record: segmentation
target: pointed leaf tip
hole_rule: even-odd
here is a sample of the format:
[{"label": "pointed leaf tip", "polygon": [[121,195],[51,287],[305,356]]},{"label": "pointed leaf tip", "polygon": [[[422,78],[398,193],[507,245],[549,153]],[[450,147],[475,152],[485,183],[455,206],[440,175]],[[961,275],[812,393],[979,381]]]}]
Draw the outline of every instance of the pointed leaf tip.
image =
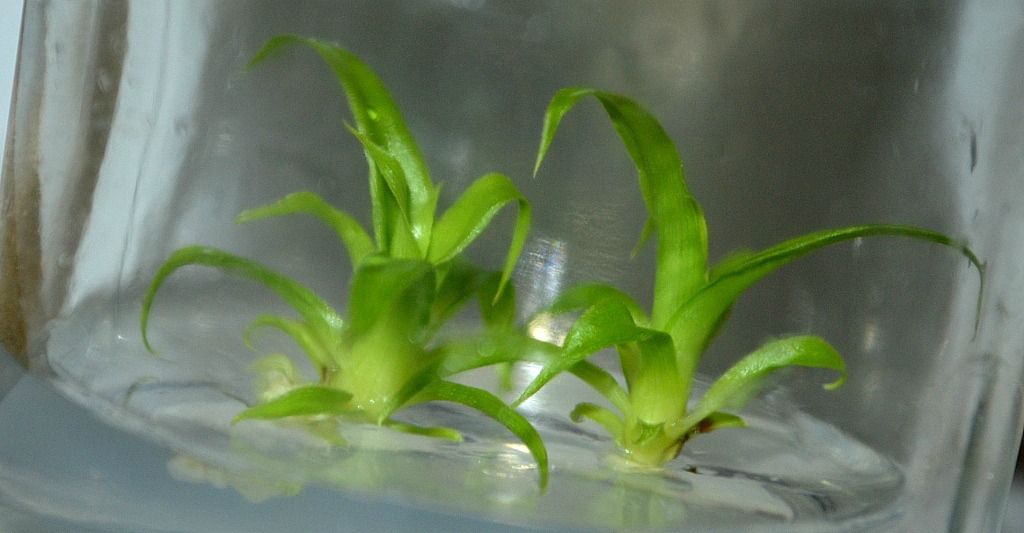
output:
[{"label": "pointed leaf tip", "polygon": [[557,358],[548,362],[541,371],[522,392],[513,405],[518,406],[562,372],[569,370],[593,354],[605,349],[619,344],[641,341],[661,334],[655,331],[637,326],[627,306],[618,298],[606,298],[598,301],[584,312],[573,324],[568,332],[561,352]]},{"label": "pointed leaf tip", "polygon": [[439,219],[435,225],[428,252],[428,260],[435,264],[440,264],[451,260],[459,254],[483,232],[498,212],[507,205],[516,205],[518,209],[512,237],[501,274],[500,281],[492,303],[496,303],[501,297],[522,252],[531,225],[532,209],[529,202],[507,176],[497,173],[491,173],[478,178]]},{"label": "pointed leaf tip", "polygon": [[839,379],[826,385],[826,389],[832,390],[842,385],[848,375],[845,362],[837,351],[823,339],[813,336],[795,336],[769,342],[747,355],[729,369],[716,380],[697,404],[682,420],[675,430],[685,433],[709,415],[724,409],[738,409],[755,393],[759,385],[771,374],[783,368],[795,366],[829,369],[839,372]]},{"label": "pointed leaf tip", "polygon": [[266,41],[259,51],[256,52],[246,65],[246,71],[251,71],[261,63],[270,57],[277,54],[290,45],[307,42],[306,38],[300,36],[295,34],[280,34],[272,37]]},{"label": "pointed leaf tip", "polygon": [[267,218],[297,214],[302,214],[315,217],[332,229],[340,239],[349,255],[353,269],[366,256],[374,251],[375,245],[369,235],[351,215],[334,207],[317,194],[307,191],[299,191],[288,195],[275,202],[242,211],[236,218],[236,223],[243,224]]},{"label": "pointed leaf tip", "polygon": [[547,107],[535,171],[544,159],[563,116],[586,96],[593,96],[601,104],[635,166],[640,187],[650,218],[641,237],[658,235],[654,295],[651,317],[654,325],[663,326],[673,311],[689,299],[705,282],[707,255],[707,231],[702,209],[689,192],[677,149],[662,126],[652,114],[630,98],[618,94],[586,88],[572,87],[557,92]]}]

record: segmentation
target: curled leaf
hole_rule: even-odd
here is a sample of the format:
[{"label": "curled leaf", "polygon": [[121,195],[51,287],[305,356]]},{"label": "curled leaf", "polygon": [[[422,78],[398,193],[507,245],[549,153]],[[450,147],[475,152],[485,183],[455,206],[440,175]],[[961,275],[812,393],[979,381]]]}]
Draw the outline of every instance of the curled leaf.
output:
[{"label": "curled leaf", "polygon": [[529,230],[531,218],[531,207],[526,199],[506,176],[495,173],[484,175],[474,182],[437,222],[428,253],[428,260],[435,264],[447,262],[463,251],[486,227],[501,208],[513,202],[519,206],[511,242],[495,298],[499,297],[510,278],[526,239]]},{"label": "curled leaf", "polygon": [[824,386],[828,389],[838,388],[846,380],[846,365],[839,353],[823,339],[813,336],[796,336],[769,342],[743,358],[716,380],[697,404],[673,429],[673,434],[682,435],[714,413],[728,408],[738,409],[748,400],[767,376],[780,369],[792,366],[799,366],[830,369],[839,372],[840,377],[835,381]]},{"label": "curled leaf", "polygon": [[199,265],[217,268],[230,274],[258,281],[275,292],[295,309],[321,336],[340,331],[343,321],[334,310],[311,290],[295,281],[251,260],[214,248],[199,246],[190,246],[175,251],[161,267],[154,277],[144,298],[140,319],[140,326],[144,343],[148,351],[153,352],[147,334],[148,319],[153,301],[159,289],[168,277],[183,266]]},{"label": "curled leaf", "polygon": [[534,174],[539,169],[564,115],[584,97],[593,96],[600,102],[625,146],[637,169],[640,186],[650,217],[641,237],[641,244],[654,232],[658,240],[652,322],[659,328],[675,309],[692,296],[705,280],[707,257],[707,229],[702,210],[688,190],[678,153],[670,138],[652,114],[625,96],[593,89],[575,87],[558,90],[547,107]]},{"label": "curled leaf", "polygon": [[580,403],[571,412],[570,417],[574,422],[578,423],[582,422],[584,418],[592,420],[600,425],[611,435],[618,439],[623,435],[623,420],[607,409],[591,403]]},{"label": "curled leaf", "polygon": [[[330,66],[346,95],[358,131],[374,144],[382,148],[400,167],[404,176],[404,184],[408,191],[408,208],[411,234],[417,237],[419,249],[425,250],[430,238],[436,199],[436,191],[419,150],[387,88],[371,68],[349,51],[333,43],[292,34],[273,36],[251,60],[250,67],[260,63],[270,56],[288,47],[299,45],[311,48]],[[392,227],[397,219],[390,211],[390,206],[383,192],[389,187],[380,181],[386,180],[374,159],[369,153],[367,159],[371,171],[370,186],[374,212],[374,227],[378,243],[388,249],[396,228]]]},{"label": "curled leaf", "polygon": [[268,327],[276,329],[288,335],[306,354],[310,360],[318,369],[322,370],[337,365],[333,360],[334,355],[321,341],[313,330],[304,323],[287,318],[273,315],[261,315],[254,320],[243,333],[243,340],[249,349],[254,349],[252,337],[256,329]]},{"label": "curled leaf", "polygon": [[375,247],[370,237],[359,223],[345,212],[335,208],[313,192],[301,191],[288,195],[274,203],[246,210],[240,213],[236,219],[237,223],[245,223],[266,218],[295,214],[304,214],[316,217],[329,226],[338,236],[344,245],[349,255],[353,268],[367,255],[373,252]]},{"label": "curled leaf", "polygon": [[645,312],[633,298],[616,287],[602,283],[592,283],[575,286],[558,295],[554,302],[541,312],[553,315],[575,312],[583,310],[605,300],[612,300],[620,303],[627,308],[634,321],[638,324],[647,324],[649,320]]},{"label": "curled leaf", "polygon": [[542,490],[547,486],[549,472],[547,451],[540,436],[528,420],[490,393],[481,389],[446,381],[436,381],[420,393],[424,401],[446,401],[461,404],[485,414],[507,428],[522,441],[536,461],[539,469],[539,484]]},{"label": "curled leaf", "polygon": [[700,354],[718,328],[724,316],[739,296],[754,283],[786,264],[801,256],[829,245],[861,237],[885,235],[907,237],[948,246],[960,251],[978,270],[984,284],[983,265],[974,253],[964,244],[938,232],[910,226],[896,225],[860,225],[840,229],[819,231],[789,240],[759,252],[734,257],[715,269],[715,277],[692,298],[677,310],[667,324],[667,330],[672,336],[680,353],[681,371],[686,375],[692,376]]}]

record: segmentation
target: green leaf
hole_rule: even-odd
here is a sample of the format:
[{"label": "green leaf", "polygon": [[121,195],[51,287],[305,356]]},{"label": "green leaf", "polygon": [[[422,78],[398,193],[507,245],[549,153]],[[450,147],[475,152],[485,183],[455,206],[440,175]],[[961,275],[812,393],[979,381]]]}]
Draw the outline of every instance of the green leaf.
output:
[{"label": "green leaf", "polygon": [[481,269],[456,256],[456,258],[438,267],[439,275],[442,279],[432,306],[430,323],[434,329],[439,328],[461,309],[470,298],[475,296],[479,304],[480,312],[486,326],[493,329],[507,329],[515,326],[516,308],[514,286],[510,286],[500,295],[496,295],[500,282],[500,273]]},{"label": "green leaf", "polygon": [[464,335],[437,348],[438,358],[443,362],[439,372],[445,377],[475,369],[494,365],[524,361],[539,362],[543,363],[555,359],[559,352],[559,347],[532,338],[515,330],[491,330],[481,334],[473,335]]},{"label": "green leaf", "polygon": [[521,394],[513,405],[518,405],[534,394],[549,381],[562,372],[568,370],[591,355],[603,349],[620,344],[643,340],[659,333],[655,331],[636,326],[627,308],[622,304],[614,300],[602,300],[583,313],[574,323],[568,332],[560,356],[547,364]]},{"label": "green leaf", "polygon": [[500,330],[513,328],[515,325],[517,312],[514,285],[508,285],[502,288],[501,274],[496,272],[486,272],[476,290],[481,316],[487,328]]},{"label": "green leaf", "polygon": [[623,435],[623,423],[621,419],[612,412],[605,408],[589,403],[580,403],[571,411],[570,418],[577,423],[581,423],[584,418],[588,418],[599,424],[611,435],[617,440],[621,439]]},{"label": "green leaf", "polygon": [[432,305],[430,322],[433,329],[439,328],[464,307],[466,303],[479,289],[487,272],[458,257],[452,261],[436,267],[440,279],[440,283]]},{"label": "green leaf", "polygon": [[507,204],[514,202],[518,204],[518,213],[509,250],[503,270],[496,298],[500,296],[509,279],[524,245],[529,229],[531,218],[531,205],[506,176],[493,173],[483,176],[474,182],[437,222],[428,253],[428,260],[435,264],[447,262],[463,251],[487,226],[498,211]]},{"label": "green leaf", "polygon": [[718,429],[746,427],[746,422],[741,418],[733,414],[721,412],[714,412],[699,421],[683,434],[679,439],[684,443],[697,435],[709,433]]},{"label": "green leaf", "polygon": [[316,217],[329,226],[338,236],[348,252],[353,268],[367,255],[373,252],[375,247],[370,237],[359,223],[352,217],[346,213],[333,207],[316,194],[305,190],[287,195],[277,202],[241,212],[235,220],[239,223],[245,223],[266,218],[294,214],[304,214]]},{"label": "green leaf", "polygon": [[649,240],[653,235],[655,231],[654,221],[649,217],[645,221],[645,223],[641,231],[641,234],[630,253],[630,258],[633,259],[640,253]]},{"label": "green leaf", "polygon": [[430,307],[434,294],[436,281],[433,267],[424,261],[408,259],[393,259],[378,255],[370,255],[362,262],[355,272],[351,283],[349,303],[350,333],[354,338],[368,331],[384,317],[389,317],[406,329],[399,333],[413,335],[425,328],[429,319]]},{"label": "green leaf", "polygon": [[666,334],[657,334],[637,342],[636,359],[635,363],[629,364],[623,361],[623,369],[631,367],[629,372],[625,372],[630,395],[630,403],[636,417],[647,424],[659,424],[674,421],[684,414],[686,408],[688,387],[681,379],[677,367],[675,353],[671,338]]},{"label": "green leaf", "polygon": [[646,314],[631,296],[611,285],[602,283],[590,283],[573,287],[560,294],[551,305],[540,312],[555,315],[576,312],[590,307],[604,300],[613,300],[625,306],[636,324],[647,324],[649,320]]},{"label": "green leaf", "polygon": [[201,265],[217,268],[229,274],[258,281],[276,293],[294,308],[317,332],[322,338],[340,332],[343,322],[340,316],[311,290],[297,282],[251,260],[234,255],[218,249],[201,246],[192,246],[176,250],[160,268],[155,276],[144,298],[140,321],[143,340],[148,351],[153,352],[147,334],[148,318],[155,295],[166,279],[179,268],[191,265]]},{"label": "green leaf", "polygon": [[[664,441],[665,431],[665,424],[661,423],[647,423],[641,420],[629,427],[629,432],[626,436],[634,446],[641,446],[646,445],[656,440]],[[672,446],[658,451],[666,452],[670,449],[676,448],[673,442]],[[671,453],[666,455],[673,457],[677,454],[677,449]],[[635,447],[632,451],[636,452]]]},{"label": "green leaf", "polygon": [[682,435],[714,413],[723,409],[738,409],[756,392],[758,387],[767,376],[780,369],[795,366],[831,369],[840,373],[840,377],[832,383],[825,385],[826,389],[835,389],[842,385],[847,375],[845,362],[836,350],[823,339],[813,336],[796,336],[770,342],[744,357],[715,381],[691,412],[686,415],[679,424],[673,426],[671,434]]},{"label": "green leaf", "polygon": [[366,157],[376,165],[389,189],[400,211],[405,222],[412,228],[412,224],[410,211],[409,188],[403,169],[397,160],[383,148],[377,144],[366,134],[357,130],[346,123],[345,127],[363,146],[366,153]]},{"label": "green leaf", "polygon": [[252,341],[252,337],[256,329],[267,327],[277,329],[292,338],[295,343],[303,350],[315,367],[322,371],[327,368],[336,367],[337,363],[333,360],[334,355],[321,341],[313,330],[304,323],[284,317],[272,315],[261,315],[254,320],[243,333],[243,339],[247,347],[254,351],[255,349]]},{"label": "green leaf", "polygon": [[[313,48],[332,69],[345,93],[358,130],[393,158],[402,169],[409,194],[409,209],[411,224],[411,233],[417,237],[420,249],[425,250],[429,241],[433,222],[436,193],[418,148],[389,92],[373,70],[352,53],[335,44],[296,35],[287,34],[272,37],[253,58],[249,65],[256,65],[280,50],[297,44]],[[389,226],[394,222],[383,196],[382,171],[368,154],[371,177],[371,193],[374,206],[374,228],[380,245],[388,244],[395,229]]]},{"label": "green leaf", "polygon": [[727,259],[723,267],[715,267],[716,277],[674,313],[666,328],[673,338],[680,358],[680,370],[685,378],[692,376],[701,352],[720,325],[723,316],[743,292],[754,283],[791,261],[808,253],[829,245],[861,237],[885,235],[907,237],[949,246],[961,252],[978,269],[983,281],[983,265],[966,245],[938,232],[909,226],[897,225],[860,225],[840,229],[820,231],[786,241],[757,253]]},{"label": "green leaf", "polygon": [[632,416],[633,411],[628,394],[611,374],[589,361],[583,360],[572,366],[569,370],[572,374],[592,387],[603,396],[628,418]]},{"label": "green leaf", "polygon": [[[513,331],[516,324],[517,311],[514,284],[508,286],[502,291],[501,274],[492,272],[484,276],[482,282],[476,291],[481,317],[486,328],[493,331]],[[514,362],[506,362],[498,365],[496,369],[499,377],[499,390],[503,392],[511,391],[513,387],[514,375]]]},{"label": "green leaf", "polygon": [[746,427],[746,422],[740,417],[729,413],[717,412],[713,412],[700,421],[695,427],[695,430],[700,433],[708,433],[715,430],[732,427]]},{"label": "green leaf", "polygon": [[709,270],[708,277],[709,281],[713,281],[719,278],[724,273],[732,271],[755,255],[757,253],[753,250],[741,249],[729,253]]},{"label": "green leaf", "polygon": [[435,438],[456,442],[463,442],[462,434],[453,429],[445,427],[428,427],[420,426],[404,422],[395,421],[390,419],[383,422],[384,426],[397,431],[410,434]]},{"label": "green leaf", "polygon": [[403,408],[420,403],[421,400],[417,397],[422,391],[433,383],[440,381],[441,360],[434,360],[412,375],[392,397],[388,399],[388,405],[382,412],[378,424],[382,422],[396,412]]},{"label": "green leaf", "polygon": [[414,236],[415,232],[409,225],[408,219],[399,206],[391,192],[379,184],[380,180],[375,179],[373,183],[378,184],[371,187],[371,195],[379,200],[374,203],[374,213],[382,212],[383,227],[387,229],[386,233],[378,233],[378,250],[392,257],[411,259],[423,259],[425,254],[424,250],[427,244],[418,242]]},{"label": "green leaf", "polygon": [[[663,326],[671,313],[687,300],[704,284],[707,265],[707,237],[706,224],[700,207],[688,191],[678,154],[670,138],[655,118],[635,102],[624,96],[586,88],[567,88],[559,91],[550,102],[546,111],[540,147],[535,166],[535,175],[550,146],[562,118],[580,99],[591,95],[601,103],[636,166],[643,196],[650,214],[650,223],[658,239],[652,323],[657,327]],[[644,233],[650,235],[651,228],[646,228]]]},{"label": "green leaf", "polygon": [[426,401],[446,401],[461,404],[481,412],[493,419],[508,429],[522,441],[537,462],[539,470],[539,483],[542,490],[547,486],[549,469],[547,452],[541,437],[527,419],[505,404],[493,394],[481,389],[446,381],[437,381],[421,393]]},{"label": "green leaf", "polygon": [[387,239],[380,242],[380,249],[392,257],[424,259],[428,244],[427,239],[420,234],[426,228],[413,224],[409,196],[408,183],[401,165],[386,150],[373,142],[368,136],[346,124],[346,128],[363,144],[365,154],[368,160],[373,161],[378,171],[378,176],[382,177],[387,190],[383,190],[376,179],[372,180],[371,197],[379,200],[374,211],[383,213],[383,219],[386,227],[390,228]]},{"label": "green leaf", "polygon": [[324,415],[331,416],[350,414],[354,411],[348,404],[353,395],[335,388],[312,385],[295,389],[265,403],[249,408],[235,417],[232,423],[253,419],[271,420],[295,416]]}]

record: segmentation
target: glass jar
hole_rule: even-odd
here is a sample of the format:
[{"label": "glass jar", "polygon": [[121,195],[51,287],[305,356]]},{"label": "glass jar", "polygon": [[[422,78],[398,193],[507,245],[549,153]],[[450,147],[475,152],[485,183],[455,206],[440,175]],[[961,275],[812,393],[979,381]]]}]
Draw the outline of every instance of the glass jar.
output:
[{"label": "glass jar", "polygon": [[[107,530],[225,530],[370,528],[539,527],[784,531],[998,531],[1021,428],[1018,411],[1022,372],[1020,241],[1024,132],[1020,130],[1024,41],[1013,16],[1015,2],[894,2],[854,5],[807,2],[502,2],[479,0],[301,2],[161,1],[27,2],[4,168],[0,298],[7,376],[15,360],[32,371],[2,396],[0,462],[0,498],[13,527],[38,520]],[[328,448],[276,426],[229,426],[250,395],[252,354],[238,335],[257,313],[281,305],[253,284],[204,269],[183,270],[163,291],[152,318],[158,355],[147,354],[138,332],[142,296],[159,266],[176,248],[199,243],[257,258],[342,305],[351,267],[328,230],[303,217],[236,226],[238,212],[299,190],[314,191],[364,222],[370,219],[363,150],[342,126],[350,116],[334,77],[313,54],[292,51],[249,71],[245,65],[265,40],[285,31],[337,41],[370,63],[392,91],[438,182],[444,207],[483,172],[505,172],[534,204],[533,228],[515,276],[524,318],[574,283],[611,281],[644,302],[652,300],[653,251],[629,257],[646,217],[634,167],[598,105],[584,107],[567,119],[540,174],[531,178],[545,105],[559,87],[580,85],[620,92],[644,103],[678,144],[692,191],[705,210],[713,259],[740,247],[758,249],[818,229],[881,221],[929,227],[966,240],[987,265],[983,288],[975,270],[949,249],[895,238],[864,239],[828,249],[787,266],[746,293],[699,368],[712,378],[771,335],[809,332],[830,340],[846,358],[851,377],[843,389],[826,393],[814,372],[797,370],[771,386],[743,413],[751,426],[698,438],[662,473],[616,468],[612,442],[587,425],[569,424],[568,412],[591,393],[568,377],[558,379],[523,410],[547,438],[553,467],[550,489],[539,492],[530,456],[500,427],[457,410],[429,407],[422,413],[460,427],[468,441],[458,447],[359,425],[348,430],[348,448]],[[480,263],[500,269],[511,218],[502,216],[466,253]],[[259,504],[204,485],[199,499],[176,489],[196,481],[237,489]],[[64,420],[84,437],[61,436],[52,420]],[[139,465],[124,464],[110,449],[139,458]],[[469,378],[496,387],[492,373]],[[45,466],[59,456],[63,470]]]}]

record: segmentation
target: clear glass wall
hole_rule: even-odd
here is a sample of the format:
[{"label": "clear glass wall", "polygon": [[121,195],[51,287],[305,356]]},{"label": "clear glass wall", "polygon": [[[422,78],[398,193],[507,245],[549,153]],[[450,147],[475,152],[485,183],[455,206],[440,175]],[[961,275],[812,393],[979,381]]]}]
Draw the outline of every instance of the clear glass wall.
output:
[{"label": "clear glass wall", "polygon": [[[139,299],[157,268],[175,248],[200,242],[262,260],[341,304],[350,271],[331,234],[312,220],[286,219],[256,226],[234,224],[238,212],[297,190],[312,190],[368,222],[366,171],[360,146],[341,126],[350,116],[332,76],[313,54],[288,53],[248,72],[245,63],[268,37],[284,31],[338,40],[374,67],[394,94],[449,204],[475,177],[492,170],[508,174],[534,204],[534,226],[517,275],[524,315],[575,282],[612,281],[647,303],[651,299],[652,249],[629,258],[646,216],[632,163],[597,105],[568,117],[541,174],[531,177],[544,107],[558,87],[594,86],[630,95],[650,108],[677,142],[693,194],[705,207],[713,259],[737,248],[761,248],[808,231],[868,222],[906,223],[933,228],[967,240],[987,265],[980,319],[976,314],[978,275],[961,257],[944,248],[890,238],[868,239],[830,249],[789,265],[744,296],[699,370],[712,377],[771,335],[820,334],[845,354],[852,377],[839,392],[823,392],[815,375],[796,372],[768,390],[763,424],[729,456],[727,439],[693,447],[679,461],[752,481],[746,506],[702,492],[715,483],[673,476],[667,490],[688,493],[679,509],[664,510],[664,526],[706,529],[728,510],[743,510],[725,529],[871,528],[899,531],[994,531],[1001,512],[1017,442],[1024,341],[1020,332],[1023,199],[1024,35],[1016,2],[879,2],[856,5],[809,2],[513,2],[433,1],[264,2],[184,1],[27,2],[3,180],[1,328],[6,349],[69,397],[108,420],[219,469],[294,475],[293,483],[332,484],[314,474],[323,464],[288,465],[278,449],[240,458],[224,422],[250,392],[249,353],[237,335],[259,310],[276,305],[271,295],[211,271],[191,270],[174,279],[154,317],[161,358],[146,355],[138,334]],[[614,518],[588,516],[574,483],[594,499],[617,488],[579,480],[603,478],[601,460],[566,462],[560,478],[557,451],[550,494],[525,496],[530,509],[474,499],[479,483],[500,494],[499,476],[466,481],[454,501],[431,495],[416,478],[395,492],[372,484],[342,489],[406,499],[482,519],[582,527],[616,523]],[[567,379],[532,411],[568,458],[579,443],[559,432],[573,403],[559,398],[578,385]],[[512,218],[506,216],[467,252],[478,262],[499,268]],[[816,510],[785,490],[811,492],[818,481],[842,487]],[[758,458],[757,437],[797,446]],[[773,481],[805,467],[809,473],[770,489]],[[443,475],[420,464],[407,470],[412,477]],[[584,445],[595,458],[611,444],[599,440]],[[506,438],[485,426],[481,440]],[[530,492],[528,476],[512,494]]]}]

